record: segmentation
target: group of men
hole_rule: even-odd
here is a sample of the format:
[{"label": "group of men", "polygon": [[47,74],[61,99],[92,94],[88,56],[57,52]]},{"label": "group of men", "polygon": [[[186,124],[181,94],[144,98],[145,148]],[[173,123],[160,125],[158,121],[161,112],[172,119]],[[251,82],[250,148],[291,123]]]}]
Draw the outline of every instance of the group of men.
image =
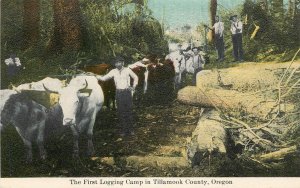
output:
[{"label": "group of men", "polygon": [[11,53],[10,57],[4,61],[7,67],[7,75],[10,81],[14,76],[15,76],[22,66],[20,60],[16,55],[15,53]]},{"label": "group of men", "polygon": [[[201,52],[201,48],[199,47],[193,47],[192,49],[192,53],[188,54],[184,54],[183,50],[179,50],[181,51],[179,52],[185,59],[185,64],[186,62],[185,69],[185,73],[188,72],[192,73],[193,74],[192,81],[192,85],[196,85],[196,77],[197,73],[204,69],[205,61],[203,54]],[[190,58],[192,70],[193,71],[189,71],[187,63]]]},{"label": "group of men", "polygon": [[[230,30],[232,35],[233,53],[234,61],[243,61],[243,51],[242,40],[243,24],[239,19],[238,21],[237,15],[234,15],[230,17],[231,25]],[[224,44],[224,23],[221,21],[219,16],[215,16],[215,23],[212,27],[208,27],[206,24],[205,27],[209,29],[214,30],[215,36],[215,44],[218,56],[217,62],[218,61],[222,62],[224,59],[224,49],[225,51]]]}]

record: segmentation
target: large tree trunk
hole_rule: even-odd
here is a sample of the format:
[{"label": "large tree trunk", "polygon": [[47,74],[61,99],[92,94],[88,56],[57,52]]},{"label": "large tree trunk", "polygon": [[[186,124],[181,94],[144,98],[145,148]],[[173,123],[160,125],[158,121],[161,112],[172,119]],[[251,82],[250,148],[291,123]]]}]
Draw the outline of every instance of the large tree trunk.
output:
[{"label": "large tree trunk", "polygon": [[[190,139],[191,140],[187,139],[187,156],[192,165],[193,166],[198,164],[203,158],[206,153],[212,154],[213,152],[215,153],[226,154],[227,152],[226,148],[227,144],[227,137],[225,129],[223,125],[220,121],[220,115],[217,111],[213,110],[208,111],[206,110],[200,118],[196,128],[195,128]],[[200,157],[196,154],[199,153],[201,157]]]},{"label": "large tree trunk", "polygon": [[260,1],[261,3],[262,9],[266,11],[267,13],[269,10],[268,0],[262,0]]},{"label": "large tree trunk", "polygon": [[[210,22],[211,26],[213,26],[215,22],[215,18],[217,10],[217,0],[210,0]],[[213,42],[214,40],[214,32],[210,30],[208,33],[208,38],[209,42]]]},{"label": "large tree trunk", "polygon": [[289,0],[288,9],[288,13],[289,19],[294,19],[295,18],[296,8],[297,10],[296,3],[297,5],[296,1],[298,0]]},{"label": "large tree trunk", "polygon": [[284,16],[284,13],[283,0],[272,0],[272,10],[271,12],[274,17],[276,22],[274,22],[278,24],[278,28],[279,27],[283,25]]},{"label": "large tree trunk", "polygon": [[24,46],[25,48],[29,47],[33,45],[37,42],[39,41],[40,35],[39,27],[40,23],[40,1],[38,0],[24,0],[24,10],[23,21],[24,27],[23,25],[24,31]]},{"label": "large tree trunk", "polygon": [[82,26],[80,9],[79,2],[78,0],[53,0],[54,18],[54,32],[52,40],[50,43],[50,50],[61,51],[59,50],[67,49],[76,50],[80,49],[80,48],[82,44]]},{"label": "large tree trunk", "polygon": [[283,16],[284,12],[283,4],[283,0],[272,0],[272,13],[277,17],[279,16]]},{"label": "large tree trunk", "polygon": [[181,156],[180,157],[160,156],[155,156],[151,155],[141,156],[131,155],[133,156],[126,156],[117,158],[111,157],[93,157],[92,160],[100,161],[102,163],[110,166],[114,166],[119,163],[123,164],[127,164],[125,165],[140,169],[143,171],[143,169],[152,168],[160,168],[158,169],[167,168],[185,168],[189,166],[188,162],[186,158]]},{"label": "large tree trunk", "polygon": [[[238,112],[247,114],[258,118],[264,120],[267,116],[270,110],[277,103],[274,101],[267,101],[263,98],[255,95],[251,95],[232,90],[218,89],[210,88],[204,89],[198,88],[194,86],[189,86],[182,89],[178,92],[178,100],[184,104],[201,106],[202,107],[216,108],[228,113],[234,113]],[[282,106],[280,110],[290,111],[294,110],[294,106],[290,104],[286,104],[284,108]]]}]

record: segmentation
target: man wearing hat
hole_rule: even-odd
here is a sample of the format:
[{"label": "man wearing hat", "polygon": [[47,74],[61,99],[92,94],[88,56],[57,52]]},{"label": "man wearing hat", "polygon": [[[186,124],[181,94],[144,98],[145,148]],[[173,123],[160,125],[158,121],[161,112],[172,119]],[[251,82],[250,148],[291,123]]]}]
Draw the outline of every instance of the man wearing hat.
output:
[{"label": "man wearing hat", "polygon": [[[133,119],[132,115],[133,111],[132,93],[133,93],[138,83],[138,78],[137,76],[130,68],[124,67],[124,59],[118,56],[115,60],[115,64],[116,68],[112,70],[107,74],[104,76],[96,76],[97,79],[102,81],[106,81],[113,78],[116,86],[116,94],[117,112],[120,125],[122,128],[121,136],[125,136],[134,135],[133,128]],[[130,81],[130,76],[133,80],[133,86],[131,86]]]},{"label": "man wearing hat", "polygon": [[243,61],[243,54],[242,39],[243,23],[237,19],[237,15],[234,15],[230,17],[231,24],[231,28],[230,29],[232,34],[233,52],[234,57],[235,61]]},{"label": "man wearing hat", "polygon": [[18,72],[21,66],[22,66],[20,60],[16,55],[15,53],[11,53],[10,58],[6,59],[5,58],[5,63],[7,66],[7,74],[10,81]]},{"label": "man wearing hat", "polygon": [[220,21],[220,20],[219,16],[216,16],[215,19],[215,23],[212,28],[211,28],[206,25],[203,25],[209,29],[214,30],[215,34],[215,44],[217,51],[218,57],[217,61],[223,61],[224,59],[224,38],[223,40],[224,34],[224,23]]},{"label": "man wearing hat", "polygon": [[199,52],[199,49],[196,47],[195,46],[192,50],[194,54],[193,53],[192,62],[192,66],[194,69],[193,77],[192,82],[193,85],[196,85],[196,79],[197,73],[201,71],[204,67],[205,62],[203,57],[202,56]]}]

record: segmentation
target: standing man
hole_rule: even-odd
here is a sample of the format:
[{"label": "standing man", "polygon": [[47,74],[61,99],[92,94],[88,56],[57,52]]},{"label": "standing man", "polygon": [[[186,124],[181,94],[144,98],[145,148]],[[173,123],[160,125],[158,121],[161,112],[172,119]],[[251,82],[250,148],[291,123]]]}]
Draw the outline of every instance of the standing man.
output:
[{"label": "standing man", "polygon": [[[116,58],[115,63],[116,68],[110,71],[107,75],[103,76],[96,76],[97,79],[102,81],[106,81],[113,78],[116,86],[116,95],[117,111],[119,122],[119,123],[122,128],[121,136],[125,136],[134,135],[133,126],[133,109],[132,94],[134,91],[138,83],[138,78],[137,76],[131,69],[124,67],[124,59],[120,57]],[[133,86],[130,85],[130,77],[134,80],[133,82]]]},{"label": "standing man", "polygon": [[11,57],[7,59],[5,59],[5,63],[7,66],[7,75],[10,81],[16,74],[17,74],[21,66],[21,63],[19,58],[13,53],[9,56]]},{"label": "standing man", "polygon": [[180,46],[178,46],[177,50],[172,52],[165,57],[165,59],[168,59],[172,61],[174,66],[175,73],[174,80],[175,87],[174,88],[176,91],[180,89],[181,88],[182,74],[184,72],[185,68],[185,59],[183,53],[183,52],[180,48]]},{"label": "standing man", "polygon": [[178,89],[181,88],[185,85],[187,73],[186,68],[187,68],[186,65],[187,58],[185,54],[184,55],[184,51],[181,44],[179,47],[179,55],[181,60],[180,67],[180,75],[181,73],[180,80],[180,84]]},{"label": "standing man", "polygon": [[212,30],[214,30],[215,34],[215,44],[217,51],[218,57],[217,61],[218,61],[222,62],[224,59],[224,23],[220,21],[220,20],[219,16],[216,16],[215,19],[215,23],[212,28],[211,28],[206,25],[204,26]]},{"label": "standing man", "polygon": [[4,62],[7,66],[6,67],[6,75],[7,76],[3,77],[3,80],[1,88],[5,88],[9,86],[11,83],[15,82],[15,80],[22,68],[25,69],[25,67],[21,65],[20,59],[17,57],[15,53],[11,53],[10,57],[7,60],[6,58]]},{"label": "standing man", "polygon": [[203,58],[201,54],[199,54],[199,49],[196,47],[193,48],[193,54],[194,52],[192,59],[193,62],[192,65],[194,69],[192,84],[195,85],[196,85],[196,79],[197,73],[201,71],[204,67],[204,65],[205,63]]},{"label": "standing man", "polygon": [[243,61],[243,54],[242,39],[243,23],[237,19],[237,15],[235,15],[230,17],[231,24],[231,28],[230,29],[232,34],[233,52],[234,57],[235,61]]}]

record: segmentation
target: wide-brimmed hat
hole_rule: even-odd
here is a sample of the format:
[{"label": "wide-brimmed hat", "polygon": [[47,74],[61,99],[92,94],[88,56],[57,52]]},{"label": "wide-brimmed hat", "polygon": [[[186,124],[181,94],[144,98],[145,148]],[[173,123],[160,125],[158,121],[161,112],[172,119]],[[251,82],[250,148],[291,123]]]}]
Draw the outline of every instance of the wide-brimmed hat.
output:
[{"label": "wide-brimmed hat", "polygon": [[146,62],[147,61],[151,61],[147,58],[143,58],[142,61]]},{"label": "wide-brimmed hat", "polygon": [[114,60],[114,63],[123,62],[125,61],[123,57],[118,56],[118,58],[117,56]]},{"label": "wide-brimmed hat", "polygon": [[197,49],[195,50],[199,51],[199,47],[193,47],[192,50]]},{"label": "wide-brimmed hat", "polygon": [[230,16],[229,20],[233,20],[234,17],[237,17],[237,15],[233,15],[231,16]]}]

